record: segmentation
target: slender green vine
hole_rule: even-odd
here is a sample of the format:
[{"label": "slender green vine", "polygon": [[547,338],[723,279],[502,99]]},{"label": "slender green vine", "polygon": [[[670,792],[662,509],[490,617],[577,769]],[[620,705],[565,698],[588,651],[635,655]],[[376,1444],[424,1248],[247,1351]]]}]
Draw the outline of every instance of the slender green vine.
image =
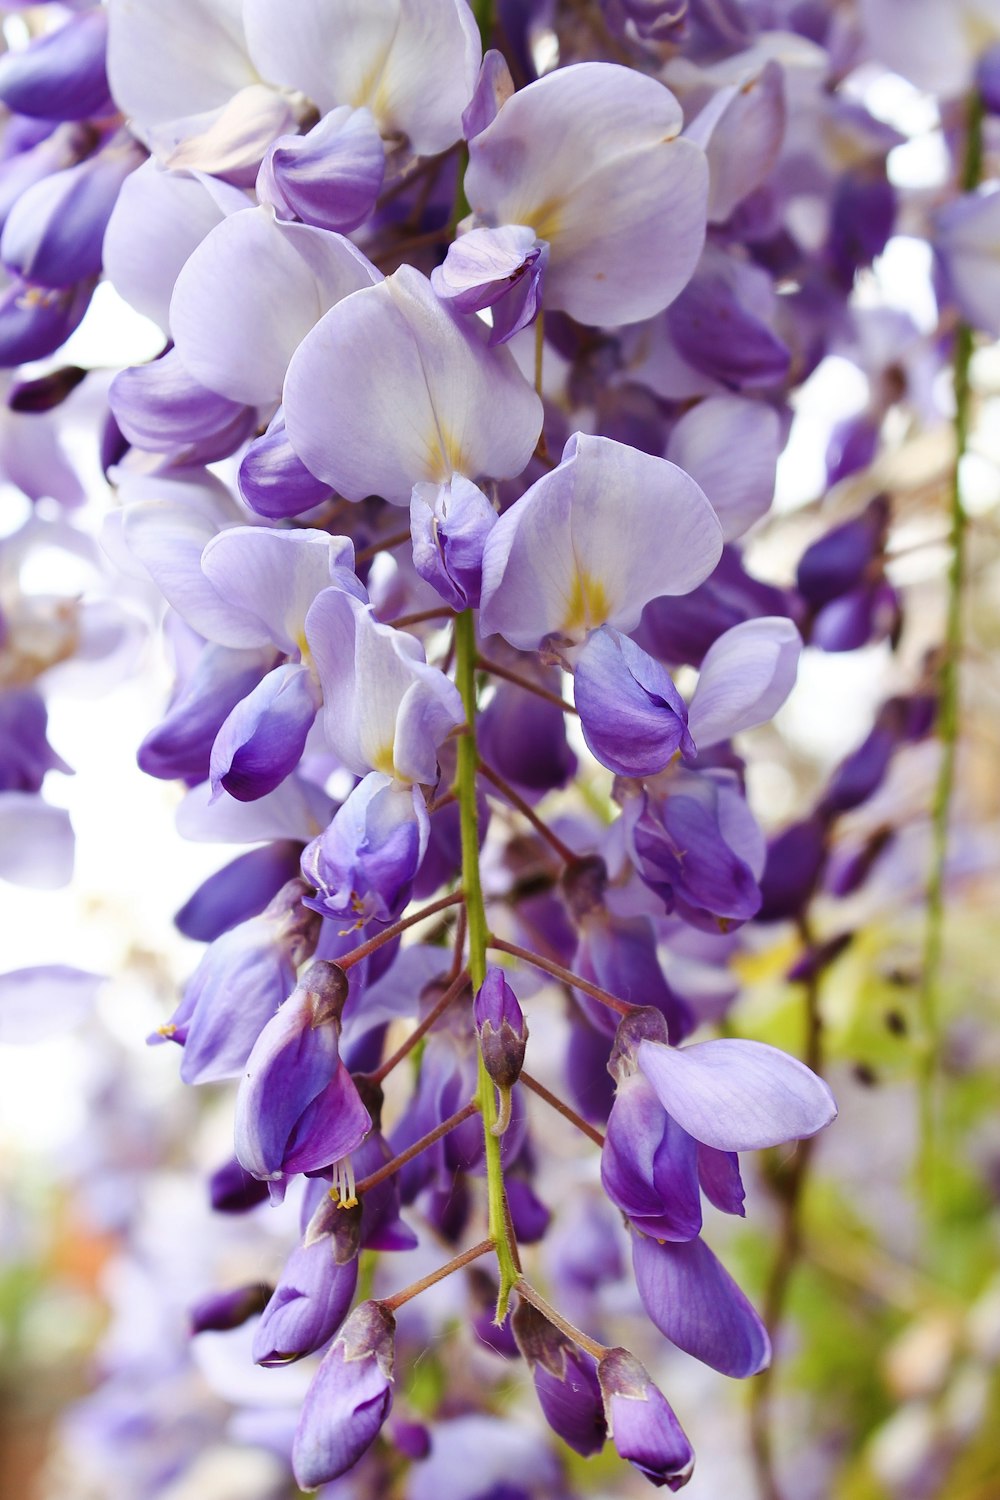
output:
[{"label": "slender green vine", "polygon": [[[960,670],[963,639],[963,589],[965,577],[965,545],[968,520],[962,496],[961,466],[968,447],[971,401],[970,367],[975,343],[972,329],[963,321],[956,329],[953,359],[955,452],[951,486],[947,614],[940,675],[939,730],[941,757],[932,807],[932,846],[919,994],[920,1026],[920,1171],[925,1186],[929,1192],[934,1179],[935,1143],[937,1132],[937,1065],[940,1048],[940,994],[943,953],[947,854],[960,725]],[[978,94],[972,96],[969,106],[966,144],[961,183],[964,192],[974,191],[981,177],[983,106]]]},{"label": "slender green vine", "polygon": [[[467,726],[458,741],[456,786],[459,802],[463,877],[468,935],[468,968],[473,987],[477,991],[485,979],[489,936],[480,876],[478,814],[476,792],[478,757],[476,737],[476,636],[473,612],[467,609],[455,621],[456,679],[466,713]],[[497,1119],[496,1093],[479,1052],[477,1100],[483,1119],[487,1177],[489,1232],[496,1249],[500,1283],[497,1310],[498,1321],[505,1316],[511,1291],[520,1274],[510,1229],[501,1158],[501,1140],[491,1130]]]}]

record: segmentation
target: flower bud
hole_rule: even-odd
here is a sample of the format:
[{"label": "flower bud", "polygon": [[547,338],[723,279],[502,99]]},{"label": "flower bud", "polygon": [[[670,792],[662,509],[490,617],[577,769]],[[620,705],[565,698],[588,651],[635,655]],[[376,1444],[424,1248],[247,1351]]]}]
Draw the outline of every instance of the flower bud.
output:
[{"label": "flower bud", "polygon": [[539,1401],[548,1424],[566,1443],[585,1458],[603,1448],[607,1431],[601,1393],[592,1358],[574,1344],[527,1301],[522,1300],[512,1316],[512,1329],[520,1351],[531,1369]]},{"label": "flower bud", "polygon": [[272,1288],[262,1283],[252,1283],[224,1292],[214,1292],[199,1300],[190,1310],[189,1314],[192,1333],[197,1334],[206,1331],[227,1331],[240,1327],[252,1317],[262,1312],[272,1294]]},{"label": "flower bud", "polygon": [[693,1450],[666,1399],[650,1379],[644,1367],[625,1348],[614,1348],[599,1361],[597,1371],[608,1428],[620,1456],[630,1462],[658,1487],[665,1485],[673,1492],[681,1488],[690,1480],[694,1462]]},{"label": "flower bud", "polygon": [[296,1249],[288,1259],[279,1282],[265,1308],[253,1340],[253,1358],[260,1366],[271,1367],[291,1363],[321,1348],[339,1328],[349,1308],[357,1287],[358,1265],[356,1258],[340,1265],[331,1252],[331,1240],[324,1238]]},{"label": "flower bud", "polygon": [[395,1317],[383,1303],[370,1300],[359,1305],[347,1320],[323,1360],[306,1396],[293,1444],[292,1465],[296,1481],[301,1488],[309,1491],[340,1477],[357,1462],[377,1436],[391,1408],[394,1355]]},{"label": "flower bud", "polygon": [[526,1024],[516,996],[498,967],[493,966],[488,969],[486,977],[475,998],[474,1013],[484,1064],[491,1079],[499,1090],[509,1090],[518,1079],[523,1063],[528,1033]]}]

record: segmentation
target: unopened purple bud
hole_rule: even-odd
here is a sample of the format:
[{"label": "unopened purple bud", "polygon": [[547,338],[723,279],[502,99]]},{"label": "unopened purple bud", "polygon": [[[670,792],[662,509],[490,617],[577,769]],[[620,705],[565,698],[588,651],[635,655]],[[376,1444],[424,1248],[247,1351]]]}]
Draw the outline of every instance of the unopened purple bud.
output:
[{"label": "unopened purple bud", "polygon": [[527,1026],[516,996],[499,967],[491,966],[475,998],[474,1013],[484,1064],[494,1084],[501,1090],[509,1090],[518,1079],[523,1064],[528,1034]]},{"label": "unopened purple bud", "polygon": [[67,340],[83,319],[93,294],[95,282],[91,277],[75,286],[54,289],[40,286],[15,277],[0,295],[0,369],[42,358],[51,353]]},{"label": "unopened purple bud", "polygon": [[867,580],[874,562],[881,554],[885,544],[889,519],[889,505],[886,497],[881,495],[873,499],[862,514],[832,529],[807,549],[800,560],[797,571],[797,584],[799,591],[814,610],[858,588]]},{"label": "unopened purple bud", "polygon": [[229,929],[259,914],[278,891],[297,874],[303,845],[294,840],[279,840],[255,848],[239,856],[206,879],[193,893],[173,919],[182,935],[207,944]]},{"label": "unopened purple bud", "polygon": [[283,416],[280,410],[264,434],[251,443],[241,461],[238,478],[241,494],[248,505],[259,514],[272,519],[280,519],[305,512],[327,500],[331,493],[330,486],[314,477],[295,453],[287,439]]},{"label": "unopened purple bud", "polygon": [[550,1426],[566,1443],[585,1458],[602,1449],[607,1433],[607,1428],[594,1360],[581,1350],[529,1303],[522,1300],[512,1316],[511,1322],[517,1344],[531,1370],[540,1404]]},{"label": "unopened purple bud", "polygon": [[824,819],[815,816],[788,827],[769,845],[764,873],[760,883],[762,902],[758,915],[760,921],[771,921],[794,918],[804,911],[812,898],[827,859],[827,832]]},{"label": "unopened purple bud", "polygon": [[339,1328],[350,1306],[357,1286],[358,1264],[356,1259],[338,1265],[331,1253],[329,1241],[323,1240],[295,1250],[287,1261],[281,1278],[265,1309],[254,1336],[253,1356],[256,1363],[269,1367],[291,1363],[321,1348]]},{"label": "unopened purple bud", "polygon": [[413,1460],[420,1460],[427,1457],[431,1449],[431,1438],[429,1430],[422,1423],[393,1419],[391,1426],[391,1438],[397,1450],[407,1458]]},{"label": "unopened purple bud", "polygon": [[631,1463],[657,1487],[666,1486],[676,1492],[687,1483],[693,1471],[694,1454],[689,1442],[666,1399],[650,1379],[644,1367],[624,1348],[614,1348],[599,1361],[597,1370],[608,1428],[620,1456]]},{"label": "unopened purple bud", "polygon": [[878,167],[866,170],[846,172],[839,177],[832,207],[832,221],[827,251],[838,279],[845,290],[849,290],[858,269],[869,265],[884,249],[893,229],[896,210],[895,191]]},{"label": "unopened purple bud", "polygon": [[994,43],[980,58],[976,73],[976,83],[984,108],[991,114],[1000,114],[1000,43]]},{"label": "unopened purple bud", "polygon": [[530,1181],[519,1175],[508,1175],[506,1182],[507,1199],[513,1227],[518,1243],[524,1245],[537,1243],[543,1239],[551,1219],[551,1212],[535,1192]]},{"label": "unopened purple bud", "polygon": [[244,1213],[268,1199],[268,1187],[247,1172],[234,1156],[214,1172],[209,1179],[209,1194],[212,1210],[222,1213]]},{"label": "unopened purple bud", "polygon": [[25,49],[7,52],[0,60],[0,101],[16,114],[61,121],[84,119],[104,111],[113,113],[105,67],[108,10],[97,4],[87,11],[72,17],[61,28],[35,39]]},{"label": "unopened purple bud", "polygon": [[339,1477],[354,1465],[375,1440],[391,1408],[395,1342],[395,1317],[382,1302],[368,1301],[359,1305],[346,1321],[321,1364],[305,1398],[293,1445],[292,1464],[296,1481],[302,1489],[312,1490]]},{"label": "unopened purple bud", "polygon": [[87,369],[74,365],[66,365],[31,380],[19,381],[12,386],[7,398],[7,405],[11,411],[37,413],[50,411],[59,406],[86,377],[88,373]]},{"label": "unopened purple bud", "polygon": [[32,282],[53,288],[66,288],[101,272],[104,233],[123,181],[144,160],[141,148],[124,133],[97,154],[63,171],[52,173],[25,190],[8,214],[0,243],[0,256],[5,266]]},{"label": "unopened purple bud", "polygon": [[262,1283],[253,1283],[230,1291],[213,1293],[199,1300],[191,1309],[189,1315],[192,1333],[196,1334],[206,1331],[227,1331],[240,1327],[252,1317],[263,1312],[272,1293],[272,1288]]},{"label": "unopened purple bud", "polygon": [[666,313],[667,325],[679,351],[694,367],[733,390],[768,388],[779,384],[787,377],[791,356],[788,348],[746,302],[746,289],[732,276],[730,267],[713,262],[698,271]]},{"label": "unopened purple bud", "polygon": [[47,740],[47,710],[43,699],[30,688],[8,690],[0,694],[0,791],[39,792],[48,770],[55,769],[71,774],[71,769],[52,749]]}]

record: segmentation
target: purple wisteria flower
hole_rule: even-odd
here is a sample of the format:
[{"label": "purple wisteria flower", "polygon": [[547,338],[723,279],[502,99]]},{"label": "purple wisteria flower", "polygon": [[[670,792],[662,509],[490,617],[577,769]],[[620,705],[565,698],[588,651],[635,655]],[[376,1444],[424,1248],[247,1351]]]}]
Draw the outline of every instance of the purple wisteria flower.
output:
[{"label": "purple wisteria flower", "polygon": [[360,1303],[342,1327],[309,1387],[295,1436],[292,1458],[295,1479],[302,1489],[314,1489],[337,1478],[353,1466],[378,1435],[392,1405],[392,1385],[395,1351],[395,1318],[381,1302]]}]

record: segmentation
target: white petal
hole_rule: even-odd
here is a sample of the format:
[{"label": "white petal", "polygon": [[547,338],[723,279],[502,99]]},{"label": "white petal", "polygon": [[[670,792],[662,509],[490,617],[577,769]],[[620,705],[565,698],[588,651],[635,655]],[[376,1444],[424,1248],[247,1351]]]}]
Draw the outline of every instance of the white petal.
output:
[{"label": "white petal", "polygon": [[222,106],[243,87],[259,81],[245,49],[240,0],[109,0],[108,76],[114,100],[140,134],[150,125]]},{"label": "white petal", "polygon": [[276,4],[274,0],[245,0],[244,11],[249,49],[264,77],[307,94],[324,114],[337,105],[370,108],[383,137],[406,136],[415,154],[437,154],[462,137],[461,117],[475,89],[481,53],[479,33],[465,0],[295,0],[294,4]]}]

